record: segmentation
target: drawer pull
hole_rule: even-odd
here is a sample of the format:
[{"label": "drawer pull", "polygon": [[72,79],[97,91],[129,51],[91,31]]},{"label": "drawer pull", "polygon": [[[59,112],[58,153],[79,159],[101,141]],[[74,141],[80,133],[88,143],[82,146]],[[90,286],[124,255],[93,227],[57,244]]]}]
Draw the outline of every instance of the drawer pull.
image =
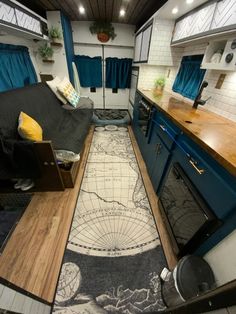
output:
[{"label": "drawer pull", "polygon": [[161,143],[158,143],[156,146],[156,153],[158,156],[161,152],[161,150],[162,146]]},{"label": "drawer pull", "polygon": [[164,126],[160,124],[159,126],[162,130],[162,131],[166,132],[166,128]]},{"label": "drawer pull", "polygon": [[189,159],[189,162],[192,166],[198,173],[200,175],[201,175],[206,171],[203,169],[199,169],[197,166],[197,162],[191,159]]}]

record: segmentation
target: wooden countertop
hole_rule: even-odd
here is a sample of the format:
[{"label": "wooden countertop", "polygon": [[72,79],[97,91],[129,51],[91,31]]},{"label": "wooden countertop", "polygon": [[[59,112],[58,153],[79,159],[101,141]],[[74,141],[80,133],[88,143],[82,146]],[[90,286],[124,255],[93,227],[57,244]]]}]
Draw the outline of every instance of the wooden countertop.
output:
[{"label": "wooden countertop", "polygon": [[[163,112],[170,119],[187,134],[207,152],[234,176],[236,176],[236,123],[212,112],[208,111],[199,105],[198,109],[193,109],[190,104],[179,99],[167,92],[163,92],[163,95],[159,96],[154,96],[152,91],[143,89],[137,90],[150,102]],[[192,123],[185,122],[187,121]]]},{"label": "wooden countertop", "polygon": [[91,128],[85,142],[85,147],[80,162],[80,169],[73,189],[67,189],[62,192],[47,192],[35,193],[30,203],[14,231],[0,257],[0,278],[21,289],[28,294],[36,297],[44,302],[51,304],[53,301],[66,245],[77,200],[85,168],[93,134],[94,127]]}]

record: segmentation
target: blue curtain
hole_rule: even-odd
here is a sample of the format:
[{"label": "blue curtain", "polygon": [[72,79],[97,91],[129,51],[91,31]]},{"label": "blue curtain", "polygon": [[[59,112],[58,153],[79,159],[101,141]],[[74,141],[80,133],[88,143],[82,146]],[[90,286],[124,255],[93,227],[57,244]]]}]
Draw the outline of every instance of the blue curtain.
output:
[{"label": "blue curtain", "polygon": [[63,32],[64,42],[65,49],[66,55],[67,64],[69,76],[71,82],[74,86],[74,80],[72,64],[74,57],[74,47],[73,40],[71,23],[68,17],[61,13],[61,20]]},{"label": "blue curtain", "polygon": [[106,88],[116,88],[121,89],[130,88],[131,78],[132,63],[132,59],[126,58],[121,59],[115,58],[106,58]]},{"label": "blue curtain", "polygon": [[14,88],[22,87],[26,85],[37,83],[37,76],[29,54],[27,47],[21,46],[12,45],[4,44],[0,43],[0,91],[5,91]]},{"label": "blue curtain", "polygon": [[195,55],[193,56],[186,56],[182,58],[181,65],[172,88],[172,90],[190,99],[194,100],[196,97],[204,76],[206,70],[204,70],[200,68],[203,57],[203,55]]},{"label": "blue curtain", "polygon": [[101,57],[94,57],[92,58],[88,56],[79,55],[75,55],[74,57],[74,61],[76,65],[78,71],[81,87],[102,87],[102,61]]}]

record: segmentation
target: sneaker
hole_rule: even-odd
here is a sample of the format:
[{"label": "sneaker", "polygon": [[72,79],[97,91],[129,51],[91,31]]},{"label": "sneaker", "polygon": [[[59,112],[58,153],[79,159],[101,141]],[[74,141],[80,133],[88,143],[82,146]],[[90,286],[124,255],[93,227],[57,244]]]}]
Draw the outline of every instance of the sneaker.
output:
[{"label": "sneaker", "polygon": [[22,185],[25,180],[26,179],[17,179],[17,181],[14,185],[14,189],[20,189]]},{"label": "sneaker", "polygon": [[20,189],[23,191],[26,191],[32,188],[33,186],[34,188],[34,182],[30,179],[25,179],[21,185]]}]

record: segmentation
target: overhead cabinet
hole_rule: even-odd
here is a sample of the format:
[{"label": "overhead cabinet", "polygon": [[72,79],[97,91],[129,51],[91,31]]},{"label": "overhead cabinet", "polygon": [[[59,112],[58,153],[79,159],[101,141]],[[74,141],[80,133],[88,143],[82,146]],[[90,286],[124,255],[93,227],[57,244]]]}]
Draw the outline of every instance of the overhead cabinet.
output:
[{"label": "overhead cabinet", "polygon": [[151,37],[152,31],[152,24],[151,24],[148,26],[143,30],[137,34],[135,42],[135,49],[134,62],[147,62],[148,60],[149,50]]},{"label": "overhead cabinet", "polygon": [[236,0],[223,0],[221,1],[211,1],[190,12],[176,21],[174,32],[172,40],[172,44],[179,43],[189,40],[208,35],[221,32],[227,30],[231,30],[235,29],[236,23]]},{"label": "overhead cabinet", "polygon": [[137,63],[145,63],[150,65],[173,66],[173,61],[171,49],[170,45],[172,37],[174,25],[173,21],[162,19],[155,17],[151,24],[147,24],[140,32],[138,32],[136,36],[134,62]]}]

